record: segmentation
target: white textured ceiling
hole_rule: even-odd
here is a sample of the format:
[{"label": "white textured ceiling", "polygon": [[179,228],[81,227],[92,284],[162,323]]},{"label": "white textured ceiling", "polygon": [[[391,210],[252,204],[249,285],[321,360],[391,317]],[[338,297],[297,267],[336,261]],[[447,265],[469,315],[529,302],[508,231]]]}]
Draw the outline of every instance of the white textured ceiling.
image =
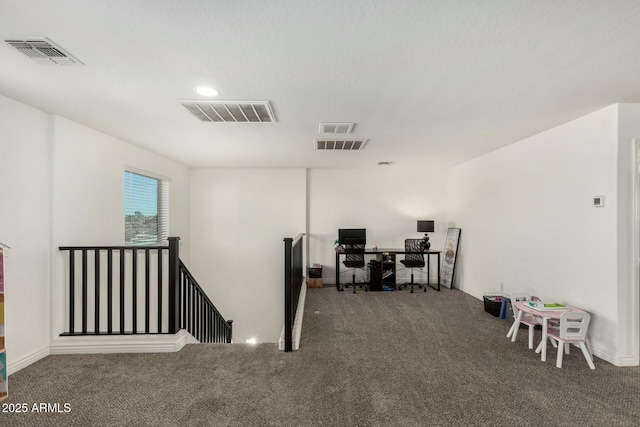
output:
[{"label": "white textured ceiling", "polygon": [[[143,1],[129,0],[0,0],[0,38],[46,36],[83,62],[84,66],[41,65],[2,43],[0,47],[0,94],[55,114],[63,116],[192,167],[373,167],[380,161],[392,161],[394,167],[449,167],[616,102],[640,101],[640,0],[547,0],[525,1],[503,0],[378,1],[332,0],[224,0]],[[192,89],[205,82],[221,91],[220,100],[270,101],[279,122],[273,124],[228,124],[200,122],[175,100],[200,98]],[[313,150],[319,122],[356,122],[353,136],[370,140],[363,151],[327,152]]]}]

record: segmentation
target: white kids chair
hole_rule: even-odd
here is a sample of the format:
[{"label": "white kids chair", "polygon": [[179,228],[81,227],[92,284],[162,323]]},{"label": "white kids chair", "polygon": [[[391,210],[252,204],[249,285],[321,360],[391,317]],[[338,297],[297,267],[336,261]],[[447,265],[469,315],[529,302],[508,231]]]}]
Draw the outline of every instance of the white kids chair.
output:
[{"label": "white kids chair", "polygon": [[[519,311],[514,303],[518,301],[536,300],[540,300],[534,296],[529,297],[522,294],[515,294],[510,297],[514,321],[507,335],[507,338],[511,337],[512,342],[516,341],[518,331],[517,320]],[[536,325],[540,325],[540,322],[531,314],[523,312],[520,321],[520,323],[528,326],[529,333],[528,338],[528,345],[529,349],[533,349],[534,330]]]},{"label": "white kids chair", "polygon": [[562,368],[563,349],[569,355],[569,349],[571,344],[577,344],[580,348],[590,368],[595,369],[591,352],[587,337],[588,328],[590,321],[590,315],[585,312],[563,312],[560,318],[559,326],[548,327],[547,334],[552,343],[558,342],[556,368]]}]

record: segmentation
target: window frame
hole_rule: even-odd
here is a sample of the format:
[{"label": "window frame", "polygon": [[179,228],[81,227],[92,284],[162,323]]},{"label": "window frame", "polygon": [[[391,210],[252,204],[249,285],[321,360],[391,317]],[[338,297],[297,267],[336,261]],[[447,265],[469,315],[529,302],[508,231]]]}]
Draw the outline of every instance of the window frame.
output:
[{"label": "window frame", "polygon": [[[168,245],[169,220],[169,191],[170,179],[164,176],[135,168],[129,167],[125,167],[123,177],[123,184],[124,236],[124,245],[133,247],[140,246],[164,246]],[[157,181],[157,202],[156,207],[157,217],[155,231],[155,241],[148,240],[139,242],[127,241],[127,184],[127,174],[131,174],[140,176]]]}]

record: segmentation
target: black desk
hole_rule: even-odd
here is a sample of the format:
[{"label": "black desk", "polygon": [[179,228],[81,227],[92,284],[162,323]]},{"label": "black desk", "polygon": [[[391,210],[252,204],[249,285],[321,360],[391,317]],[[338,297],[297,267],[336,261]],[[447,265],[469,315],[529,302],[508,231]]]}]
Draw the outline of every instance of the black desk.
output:
[{"label": "black desk", "polygon": [[[440,285],[441,279],[440,275],[441,251],[433,250],[427,250],[423,252],[412,252],[401,249],[379,248],[375,249],[371,248],[365,248],[364,254],[376,255],[378,261],[382,261],[383,255],[413,254],[418,253],[425,254],[427,258],[425,263],[427,268],[427,285],[440,292]],[[430,255],[437,255],[437,287],[431,286],[430,267]],[[346,254],[345,251],[340,251],[336,250],[336,289],[339,291],[343,290],[340,286],[340,256]],[[382,263],[380,262],[381,267],[382,269]]]}]

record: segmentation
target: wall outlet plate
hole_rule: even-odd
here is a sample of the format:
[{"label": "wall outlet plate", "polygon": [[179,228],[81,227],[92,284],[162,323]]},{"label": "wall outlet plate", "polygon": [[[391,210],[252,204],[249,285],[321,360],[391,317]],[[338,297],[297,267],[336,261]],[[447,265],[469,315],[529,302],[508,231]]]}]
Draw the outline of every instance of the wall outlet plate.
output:
[{"label": "wall outlet plate", "polygon": [[594,207],[604,207],[605,205],[605,197],[603,196],[594,196],[593,199],[593,203]]}]

